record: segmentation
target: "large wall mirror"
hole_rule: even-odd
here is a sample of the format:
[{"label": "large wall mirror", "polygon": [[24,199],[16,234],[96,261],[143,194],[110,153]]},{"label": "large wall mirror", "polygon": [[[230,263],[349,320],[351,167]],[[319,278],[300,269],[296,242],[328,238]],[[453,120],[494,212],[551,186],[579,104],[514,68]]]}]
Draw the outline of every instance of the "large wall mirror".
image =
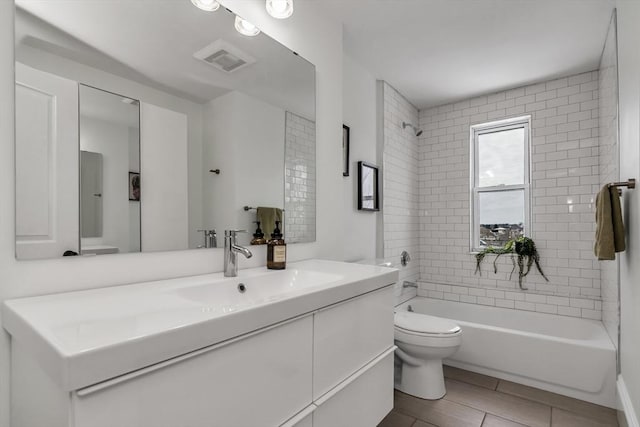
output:
[{"label": "large wall mirror", "polygon": [[315,66],[262,32],[253,37],[240,34],[234,27],[235,15],[224,7],[209,13],[194,7],[190,0],[142,1],[108,0],[16,1],[15,21],[16,103],[16,258],[32,259],[216,247],[224,229],[245,229],[250,232],[240,242],[248,245],[259,220],[266,237],[280,218],[288,243],[315,241],[316,201]]}]

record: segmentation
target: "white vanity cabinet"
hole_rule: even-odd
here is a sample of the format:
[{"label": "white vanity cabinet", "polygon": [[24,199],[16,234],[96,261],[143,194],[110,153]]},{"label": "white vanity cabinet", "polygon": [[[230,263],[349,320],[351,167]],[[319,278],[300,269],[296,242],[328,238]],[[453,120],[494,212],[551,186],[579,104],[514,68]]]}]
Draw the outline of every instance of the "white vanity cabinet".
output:
[{"label": "white vanity cabinet", "polygon": [[313,395],[315,401],[334,387],[334,386],[364,366],[393,345],[394,337],[393,297],[391,288],[385,288],[350,300],[321,309],[314,316],[314,372]]},{"label": "white vanity cabinet", "polygon": [[100,384],[76,391],[72,395],[73,426],[80,427],[146,426],[153,427],[206,426],[234,427],[280,425],[311,403],[312,315],[242,339],[236,342],[200,351],[146,372],[140,371]]},{"label": "white vanity cabinet", "polygon": [[[82,387],[64,386],[58,378],[72,377],[72,371],[101,371],[108,362],[109,348],[100,349],[104,355],[87,363],[51,366],[37,349],[44,349],[34,336],[12,333],[12,427],[323,427],[375,427],[393,407],[393,286],[388,283],[370,290],[357,290],[353,296],[337,296],[333,303],[320,305],[293,316],[287,316],[275,322],[186,353],[131,370],[126,370],[97,382],[86,382]],[[10,304],[13,314],[26,314],[30,310],[19,308],[21,304]],[[132,367],[141,355],[131,350]],[[83,328],[76,328],[74,334],[84,334]],[[43,307],[29,306],[36,313]],[[23,318],[10,318],[10,325]],[[9,328],[19,330],[18,325]]]},{"label": "white vanity cabinet", "polygon": [[313,427],[370,427],[375,426],[393,409],[393,377],[394,347],[392,347],[319,399],[314,402],[317,406],[313,419]]},{"label": "white vanity cabinet", "polygon": [[360,427],[375,426],[393,407],[393,348],[394,337],[393,300],[392,287],[388,287],[320,310],[314,316],[314,378],[313,382],[314,402],[318,407],[314,412],[313,427]]},{"label": "white vanity cabinet", "polygon": [[13,383],[12,398],[17,404],[12,414],[12,427],[189,427],[211,426],[219,427],[278,426],[312,403],[312,337],[313,315],[301,318],[184,355],[158,364],[71,392],[65,392],[54,385],[29,354],[23,354],[21,346],[14,346]]}]

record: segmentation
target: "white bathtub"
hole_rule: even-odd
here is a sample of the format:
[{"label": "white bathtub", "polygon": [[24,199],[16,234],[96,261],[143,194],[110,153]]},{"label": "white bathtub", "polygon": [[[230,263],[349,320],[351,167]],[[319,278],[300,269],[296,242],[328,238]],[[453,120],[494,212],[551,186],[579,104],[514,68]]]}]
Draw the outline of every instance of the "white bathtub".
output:
[{"label": "white bathtub", "polygon": [[610,407],[615,407],[616,363],[615,349],[602,323],[598,321],[576,318],[418,297],[414,297],[396,308],[405,311],[410,304],[413,311],[450,319],[458,323],[463,329],[462,345],[456,354],[443,363],[453,366],[565,395]]}]

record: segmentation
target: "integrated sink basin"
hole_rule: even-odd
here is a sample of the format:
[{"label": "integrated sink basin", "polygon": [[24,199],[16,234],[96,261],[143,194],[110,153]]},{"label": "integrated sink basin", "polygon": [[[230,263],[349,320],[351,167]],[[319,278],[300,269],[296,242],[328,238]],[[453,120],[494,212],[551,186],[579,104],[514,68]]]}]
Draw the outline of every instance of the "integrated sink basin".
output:
[{"label": "integrated sink basin", "polygon": [[263,267],[239,271],[238,277],[226,278],[220,273],[5,301],[2,310],[3,325],[15,343],[35,354],[40,364],[58,386],[65,390],[76,390],[237,337],[395,283],[398,279],[398,270],[385,267],[318,260],[289,263],[287,270],[271,271]]},{"label": "integrated sink basin", "polygon": [[204,301],[217,301],[224,300],[224,306],[231,310],[237,310],[290,297],[296,294],[308,292],[314,288],[327,286],[344,278],[342,275],[298,268],[291,268],[287,270],[268,272],[261,272],[255,275],[247,274],[239,277],[227,278],[213,286],[209,283],[173,290],[176,294],[183,298],[200,303]]}]

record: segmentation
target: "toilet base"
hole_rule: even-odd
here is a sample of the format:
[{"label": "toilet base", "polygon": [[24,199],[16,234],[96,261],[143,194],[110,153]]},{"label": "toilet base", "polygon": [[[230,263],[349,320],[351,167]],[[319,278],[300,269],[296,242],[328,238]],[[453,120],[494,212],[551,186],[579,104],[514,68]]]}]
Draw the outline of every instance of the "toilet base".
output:
[{"label": "toilet base", "polygon": [[442,360],[424,360],[420,365],[415,366],[405,363],[402,366],[402,371],[400,384],[397,388],[402,392],[422,399],[435,400],[442,398],[446,393],[443,373]]}]

